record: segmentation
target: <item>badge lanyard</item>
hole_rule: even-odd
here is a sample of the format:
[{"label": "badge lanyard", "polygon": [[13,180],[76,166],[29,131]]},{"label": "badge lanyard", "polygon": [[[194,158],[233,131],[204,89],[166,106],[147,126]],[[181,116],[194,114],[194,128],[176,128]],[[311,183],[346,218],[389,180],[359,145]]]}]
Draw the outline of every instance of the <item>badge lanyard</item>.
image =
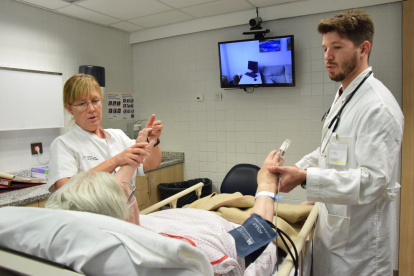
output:
[{"label": "badge lanyard", "polygon": [[[329,124],[327,129],[324,134],[321,141],[320,154],[323,155],[330,139],[332,135],[338,127],[342,111],[352,98],[354,95],[362,85],[372,73],[372,71],[369,71],[367,75],[364,78],[352,92],[341,107],[337,114],[335,115]],[[333,126],[331,133],[324,146],[323,147],[323,142],[327,133],[331,128]],[[330,111],[330,107],[329,110],[326,112],[322,118],[322,121],[324,121],[328,115]]]}]

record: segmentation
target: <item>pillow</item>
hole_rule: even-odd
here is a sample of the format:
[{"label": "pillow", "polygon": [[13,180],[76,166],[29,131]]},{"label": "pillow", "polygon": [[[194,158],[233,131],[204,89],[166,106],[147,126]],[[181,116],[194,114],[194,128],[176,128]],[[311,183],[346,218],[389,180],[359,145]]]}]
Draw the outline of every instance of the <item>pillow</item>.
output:
[{"label": "pillow", "polygon": [[[181,241],[164,237],[141,227],[110,217],[90,213],[27,207],[2,207],[0,211],[0,246],[63,264],[78,272],[88,275],[108,276],[113,275],[176,275],[206,275],[212,270],[207,258],[197,249]],[[142,236],[140,240],[149,242],[143,244],[121,233],[114,232],[118,227],[128,229],[138,236]],[[191,254],[187,259],[196,259],[201,263],[199,267],[192,266],[187,263],[178,261],[181,252]],[[157,251],[156,246],[170,246],[177,253],[172,256],[164,256]],[[134,251],[134,247],[140,249]],[[180,248],[183,244],[184,250]],[[207,271],[202,269],[207,267]]]}]

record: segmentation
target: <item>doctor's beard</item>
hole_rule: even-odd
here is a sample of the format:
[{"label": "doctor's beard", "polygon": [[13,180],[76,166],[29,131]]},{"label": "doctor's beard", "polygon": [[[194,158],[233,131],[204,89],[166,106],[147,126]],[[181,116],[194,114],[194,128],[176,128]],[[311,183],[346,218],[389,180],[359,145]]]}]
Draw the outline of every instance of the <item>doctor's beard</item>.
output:
[{"label": "doctor's beard", "polygon": [[[330,72],[329,75],[330,79],[334,81],[339,82],[343,81],[349,74],[354,71],[357,65],[357,60],[358,62],[356,50],[351,58],[350,58],[344,61],[342,66],[341,67],[342,71],[335,75],[333,72]],[[336,65],[338,64],[332,63],[328,63],[328,65],[331,64]]]}]

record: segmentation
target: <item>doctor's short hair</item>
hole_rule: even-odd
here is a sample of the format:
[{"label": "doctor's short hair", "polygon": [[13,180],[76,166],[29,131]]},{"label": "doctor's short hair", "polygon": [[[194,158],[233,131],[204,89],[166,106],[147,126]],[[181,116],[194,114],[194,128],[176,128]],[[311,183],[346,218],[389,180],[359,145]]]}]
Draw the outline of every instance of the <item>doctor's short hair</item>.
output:
[{"label": "doctor's short hair", "polygon": [[92,75],[82,74],[76,74],[69,78],[66,82],[63,89],[63,103],[66,104],[71,105],[85,97],[91,98],[91,91],[96,90],[99,94],[102,99],[103,97],[102,92],[98,82]]},{"label": "doctor's short hair", "polygon": [[70,179],[60,188],[51,195],[45,205],[45,208],[54,209],[79,211],[99,214],[125,220],[129,217],[130,213],[127,201],[127,198],[122,189],[113,175],[105,172],[94,172],[86,171],[77,174]]},{"label": "doctor's short hair", "polygon": [[318,28],[318,32],[321,34],[325,34],[330,32],[334,32],[338,33],[341,37],[346,37],[353,42],[356,47],[360,46],[364,41],[369,41],[372,46],[373,41],[374,29],[374,24],[371,18],[365,11],[356,9],[346,12],[338,14],[333,17],[324,19],[319,23]]}]

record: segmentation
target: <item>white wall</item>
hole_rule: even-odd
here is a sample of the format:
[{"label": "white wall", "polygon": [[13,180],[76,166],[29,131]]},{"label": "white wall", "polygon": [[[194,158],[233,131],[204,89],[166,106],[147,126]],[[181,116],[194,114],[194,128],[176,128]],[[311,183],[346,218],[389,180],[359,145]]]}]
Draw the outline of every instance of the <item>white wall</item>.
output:
[{"label": "white wall", "polygon": [[[338,85],[330,80],[324,68],[323,52],[321,48],[321,37],[316,30],[317,22],[338,12],[333,12],[265,22],[264,27],[271,30],[268,36],[294,34],[295,41],[297,86],[293,88],[260,88],[249,94],[240,89],[232,90],[221,90],[219,84],[219,73],[218,42],[253,38],[240,34],[247,29],[241,26],[201,32],[139,43],[133,45],[134,69],[134,88],[138,100],[138,118],[147,118],[154,112],[163,122],[164,128],[161,141],[162,150],[185,151],[185,179],[207,177],[213,181],[215,190],[219,190],[220,184],[229,168],[239,163],[252,163],[260,166],[268,152],[279,147],[285,139],[289,138],[292,142],[286,156],[286,165],[292,165],[303,156],[319,146],[321,135],[321,118],[331,104]],[[400,105],[402,96],[402,22],[402,3],[394,3],[363,8],[372,16],[376,28],[370,61],[376,77],[392,90]],[[306,198],[300,187],[285,196],[284,202],[298,204]],[[214,95],[218,92],[223,92],[223,101],[214,101]],[[196,96],[204,93],[204,102],[196,102]]]},{"label": "white wall", "polygon": [[[51,12],[10,0],[0,0],[0,66],[59,72],[63,73],[63,83],[69,77],[77,73],[79,65],[98,65],[106,68],[106,93],[116,92],[133,93],[132,68],[132,47],[129,43],[129,34]],[[31,157],[30,143],[42,141],[46,158],[48,158],[49,147],[54,138],[58,136],[62,131],[58,129],[37,129],[39,130],[15,131],[0,131],[0,171],[5,172],[24,169],[40,165],[36,157]],[[104,115],[103,122],[104,127],[113,127],[126,129],[126,121],[109,123]],[[48,106],[39,106],[39,113],[44,108]],[[17,105],[16,110],[22,112]],[[8,118],[1,118],[2,121]]]}]

